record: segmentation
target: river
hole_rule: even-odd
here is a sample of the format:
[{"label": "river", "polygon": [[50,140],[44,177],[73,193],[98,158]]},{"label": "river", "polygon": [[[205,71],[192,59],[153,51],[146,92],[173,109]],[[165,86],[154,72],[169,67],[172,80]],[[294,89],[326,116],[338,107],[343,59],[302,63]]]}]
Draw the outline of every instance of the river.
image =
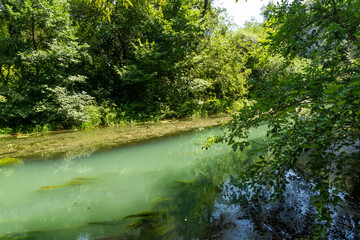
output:
[{"label": "river", "polygon": [[[208,150],[203,150],[202,145],[208,137],[219,134],[219,128],[210,129],[121,148],[108,151],[89,154],[84,153],[84,157],[70,157],[31,162],[0,168],[0,239],[75,239],[79,240],[102,239],[276,239],[293,239],[290,233],[295,231],[295,237],[303,236],[311,231],[305,225],[301,230],[296,222],[310,221],[313,209],[309,200],[311,196],[311,186],[297,177],[290,181],[288,197],[282,203],[275,205],[253,203],[249,201],[246,205],[232,204],[229,195],[235,196],[241,191],[227,181],[229,175],[235,175],[244,169],[252,161],[246,153],[253,150],[251,145],[243,152],[233,152],[231,148],[224,144],[218,144]],[[346,224],[347,235],[335,235],[335,240],[337,236],[356,236],[343,239],[357,239],[359,220],[355,217]],[[264,141],[266,127],[261,127],[251,133],[252,138]],[[291,226],[290,222],[295,222],[295,230],[282,228],[283,233],[279,235],[279,226]],[[276,217],[275,228],[267,222],[273,222]],[[268,223],[265,230],[259,224]],[[340,217],[349,219],[347,214]]]},{"label": "river", "polygon": [[[204,212],[211,212],[211,206],[218,190],[216,186],[230,173],[236,170],[236,164],[229,164],[235,155],[227,145],[217,145],[209,150],[201,150],[202,145],[208,137],[218,134],[219,129],[211,129],[186,135],[178,136],[94,154],[79,158],[70,157],[37,162],[25,163],[21,165],[2,167],[0,171],[0,236],[7,238],[13,237],[27,239],[96,239],[111,236],[132,235],[136,236],[143,235],[148,226],[142,226],[140,220],[159,221],[159,213],[163,214],[161,224],[168,224],[168,234],[174,237],[184,235],[195,237],[207,228],[210,219],[205,217]],[[158,226],[152,226],[154,232],[159,231]],[[220,161],[226,156],[228,161]]]}]

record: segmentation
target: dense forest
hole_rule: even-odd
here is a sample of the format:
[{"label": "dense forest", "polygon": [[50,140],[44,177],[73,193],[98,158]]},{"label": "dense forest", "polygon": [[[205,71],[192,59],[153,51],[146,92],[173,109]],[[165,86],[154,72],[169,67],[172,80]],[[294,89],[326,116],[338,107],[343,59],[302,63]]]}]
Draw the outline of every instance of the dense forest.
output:
[{"label": "dense forest", "polygon": [[253,62],[250,54],[257,42],[257,36],[252,30],[233,32],[219,14],[220,10],[212,7],[211,1],[180,0],[164,1],[116,1],[109,6],[82,0],[63,0],[9,1],[5,0],[0,3],[1,28],[0,43],[1,66],[0,97],[1,102],[0,125],[3,132],[81,127],[80,128],[134,121],[153,121],[166,118],[178,118],[190,116],[204,116],[225,111],[234,107],[239,108],[248,88],[246,82],[250,75]]},{"label": "dense forest", "polygon": [[222,10],[214,7],[211,0],[88,1],[80,0],[0,0],[0,134],[27,130],[38,131],[46,129],[83,128],[137,121],[155,121],[160,119],[205,116],[221,112],[234,113],[226,134],[209,140],[205,147],[217,142],[227,142],[236,150],[243,150],[254,142],[248,138],[250,128],[268,125],[268,144],[259,147],[254,154],[258,160],[240,177],[235,180],[237,185],[252,185],[260,195],[264,187],[273,191],[272,199],[281,199],[285,188],[287,171],[294,170],[305,178],[314,182],[316,194],[312,200],[317,210],[315,217],[318,223],[314,232],[314,238],[323,238],[332,222],[331,206],[340,204],[339,189],[348,191],[357,202],[360,196],[360,11],[360,0],[295,0],[291,2],[284,0],[276,4],[272,3],[263,8],[265,23],[249,22],[236,31],[225,17],[221,17]]}]

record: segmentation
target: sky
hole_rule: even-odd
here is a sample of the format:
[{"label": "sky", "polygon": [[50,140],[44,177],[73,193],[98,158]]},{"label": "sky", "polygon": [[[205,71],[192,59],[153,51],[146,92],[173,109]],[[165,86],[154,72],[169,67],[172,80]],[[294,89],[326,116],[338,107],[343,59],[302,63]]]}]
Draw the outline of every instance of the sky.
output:
[{"label": "sky", "polygon": [[227,10],[228,15],[233,18],[234,22],[241,27],[242,27],[245,22],[249,20],[253,17],[259,22],[263,22],[263,18],[260,14],[261,12],[260,10],[262,6],[268,4],[270,0],[247,0],[247,2],[244,0],[238,0],[238,2],[235,2],[235,0],[215,0],[214,2],[215,6],[216,6],[228,9]]}]

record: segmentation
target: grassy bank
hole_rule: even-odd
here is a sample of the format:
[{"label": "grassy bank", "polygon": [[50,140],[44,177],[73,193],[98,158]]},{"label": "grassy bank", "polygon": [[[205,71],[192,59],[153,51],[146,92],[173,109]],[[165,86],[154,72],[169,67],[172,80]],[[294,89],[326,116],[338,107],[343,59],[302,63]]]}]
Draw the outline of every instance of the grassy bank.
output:
[{"label": "grassy bank", "polygon": [[27,135],[21,134],[10,136],[4,136],[0,138],[0,158],[18,158],[27,161],[31,161],[51,159],[61,157],[76,157],[85,156],[95,152],[143,142],[154,139],[193,131],[197,129],[216,126],[228,121],[231,117],[223,115],[199,119],[167,120],[146,124],[136,125],[130,124],[119,126],[101,128],[79,131],[58,131],[39,134],[29,134]]}]

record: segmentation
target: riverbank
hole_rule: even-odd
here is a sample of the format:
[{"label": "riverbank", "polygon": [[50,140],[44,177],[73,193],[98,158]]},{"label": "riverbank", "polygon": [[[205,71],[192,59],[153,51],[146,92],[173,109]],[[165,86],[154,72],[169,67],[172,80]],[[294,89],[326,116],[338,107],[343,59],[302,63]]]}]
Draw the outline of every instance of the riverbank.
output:
[{"label": "riverbank", "polygon": [[98,128],[80,131],[65,131],[51,132],[34,135],[24,135],[6,136],[0,138],[0,158],[18,158],[27,161],[45,160],[63,157],[79,157],[88,155],[92,153],[111,149],[143,142],[158,138],[181,134],[203,128],[218,126],[230,120],[230,116],[225,115],[198,119],[165,120],[154,123],[134,125],[132,124],[110,127]]}]

